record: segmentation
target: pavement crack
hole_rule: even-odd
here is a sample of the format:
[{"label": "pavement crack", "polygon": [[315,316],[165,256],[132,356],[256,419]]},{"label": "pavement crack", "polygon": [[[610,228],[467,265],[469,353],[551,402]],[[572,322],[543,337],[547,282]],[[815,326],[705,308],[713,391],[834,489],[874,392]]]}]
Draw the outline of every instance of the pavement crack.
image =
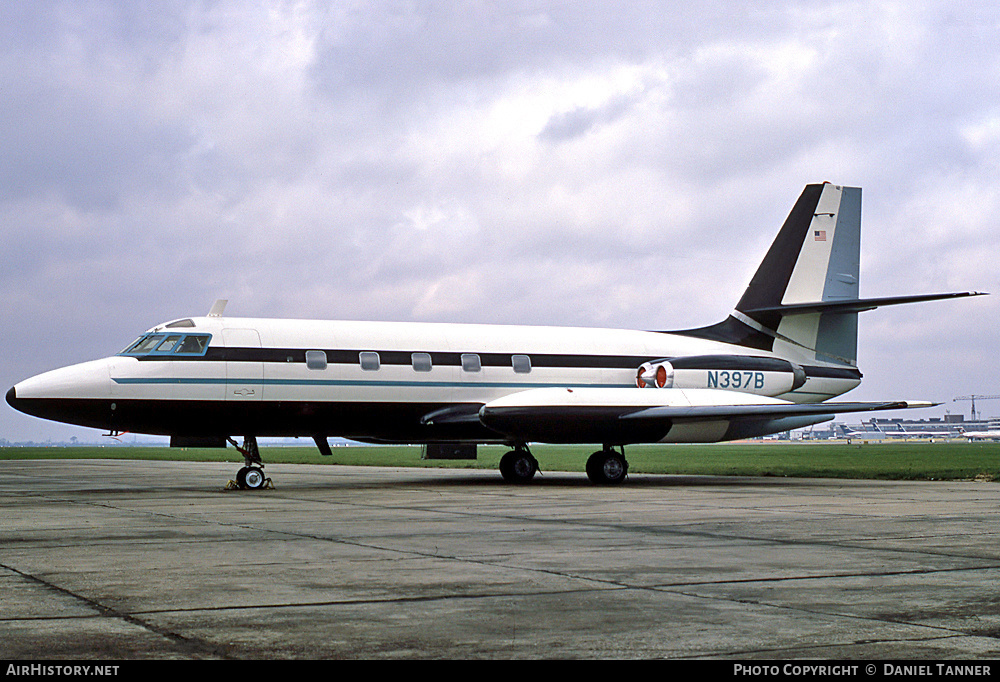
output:
[{"label": "pavement crack", "polygon": [[[137,617],[60,586],[45,579],[18,569],[7,564],[0,564],[0,567],[16,575],[49,591],[68,597],[89,607],[100,617],[120,620],[129,624],[160,636],[172,642],[183,655],[227,659],[231,658],[226,652],[199,639],[190,638]],[[63,620],[64,616],[36,618],[32,620]]]}]

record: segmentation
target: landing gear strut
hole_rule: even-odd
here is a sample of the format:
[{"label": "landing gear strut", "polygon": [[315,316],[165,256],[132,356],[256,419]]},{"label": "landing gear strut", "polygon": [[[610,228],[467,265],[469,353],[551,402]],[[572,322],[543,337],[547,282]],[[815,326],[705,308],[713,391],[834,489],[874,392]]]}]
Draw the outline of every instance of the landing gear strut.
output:
[{"label": "landing gear strut", "polygon": [[605,446],[604,450],[593,453],[586,463],[586,470],[588,477],[593,483],[603,485],[616,485],[622,483],[627,476],[628,464],[624,456],[624,447],[620,453],[609,446]]},{"label": "landing gear strut", "polygon": [[538,470],[538,462],[524,445],[517,445],[515,449],[507,453],[502,457],[499,465],[500,473],[507,482],[520,484],[529,482]]},{"label": "landing gear strut", "polygon": [[258,490],[270,485],[271,479],[266,477],[263,470],[263,465],[256,438],[252,436],[245,436],[242,446],[238,445],[234,439],[226,437],[228,441],[244,456],[245,466],[238,471],[235,483],[239,489]]}]

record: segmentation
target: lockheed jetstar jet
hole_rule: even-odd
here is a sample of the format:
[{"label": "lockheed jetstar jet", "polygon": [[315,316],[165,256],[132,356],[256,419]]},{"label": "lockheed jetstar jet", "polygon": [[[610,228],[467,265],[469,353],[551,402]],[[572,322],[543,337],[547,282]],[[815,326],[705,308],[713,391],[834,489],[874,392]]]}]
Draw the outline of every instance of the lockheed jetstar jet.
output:
[{"label": "lockheed jetstar jet", "polygon": [[856,364],[858,313],[888,305],[979,295],[969,292],[860,299],[859,294],[861,189],[824,183],[806,186],[732,314],[714,326],[670,332],[553,327],[232,318],[224,315],[225,302],[219,300],[207,316],[184,318],[157,325],[114,356],[59,369],[24,380],[9,390],[6,401],[18,410],[39,417],[98,429],[170,436],[172,446],[236,446],[246,459],[236,478],[242,488],[259,488],[265,481],[257,438],[311,436],[322,454],[331,454],[327,439],[337,436],[364,442],[447,444],[507,444],[511,449],[500,461],[501,475],[510,482],[528,482],[539,469],[529,443],[593,443],[602,446],[586,463],[587,474],[594,483],[619,484],[629,471],[623,448],[638,443],[716,442],[767,435],[831,420],[835,414],[931,406],[927,401],[826,402],[858,386],[863,377]]}]

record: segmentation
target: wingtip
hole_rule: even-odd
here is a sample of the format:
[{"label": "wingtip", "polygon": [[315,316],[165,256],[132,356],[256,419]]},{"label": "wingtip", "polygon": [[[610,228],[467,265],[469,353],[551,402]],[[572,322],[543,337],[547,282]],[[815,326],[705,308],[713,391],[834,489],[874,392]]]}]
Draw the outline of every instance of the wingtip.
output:
[{"label": "wingtip", "polygon": [[934,407],[941,405],[943,403],[939,402],[913,400],[901,400],[900,403],[903,409],[920,409]]}]

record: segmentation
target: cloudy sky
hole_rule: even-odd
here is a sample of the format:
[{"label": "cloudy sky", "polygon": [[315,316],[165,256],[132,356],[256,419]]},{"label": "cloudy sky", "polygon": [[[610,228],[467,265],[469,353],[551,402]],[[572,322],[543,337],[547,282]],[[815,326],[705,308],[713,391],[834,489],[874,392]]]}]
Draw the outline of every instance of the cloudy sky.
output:
[{"label": "cloudy sky", "polygon": [[[139,3],[43,0],[0,4],[0,260],[0,380],[4,388],[49,368],[113,354],[143,330],[165,320],[206,313],[216,298],[228,298],[230,315],[680,329],[714,323],[728,315],[805,183],[828,181],[864,190],[861,291],[866,296],[969,290],[992,291],[991,297],[881,309],[861,318],[859,363],[866,380],[851,396],[860,399],[908,397],[946,402],[921,417],[970,410],[956,395],[1000,393],[997,344],[1000,296],[996,259],[1000,228],[1000,12],[994,2],[526,2],[247,2],[171,1]],[[97,431],[50,425],[1,406],[0,439],[94,439]],[[1000,414],[997,401],[976,403],[987,414]]]}]

